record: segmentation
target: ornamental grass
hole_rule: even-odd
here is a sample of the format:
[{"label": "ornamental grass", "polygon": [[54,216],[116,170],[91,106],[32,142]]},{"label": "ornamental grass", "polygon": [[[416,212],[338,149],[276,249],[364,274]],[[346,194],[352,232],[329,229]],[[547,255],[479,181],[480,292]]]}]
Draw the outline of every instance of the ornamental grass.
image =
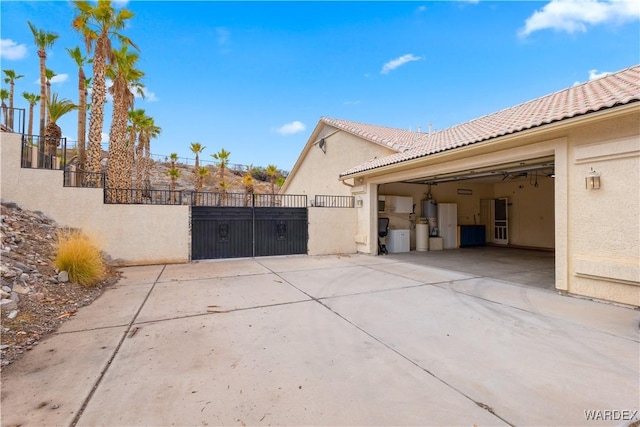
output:
[{"label": "ornamental grass", "polygon": [[105,263],[101,253],[95,241],[76,230],[66,230],[58,233],[57,253],[55,260],[55,264],[59,271],[67,271],[70,281],[86,287],[90,287],[94,286],[105,277],[106,269]]}]

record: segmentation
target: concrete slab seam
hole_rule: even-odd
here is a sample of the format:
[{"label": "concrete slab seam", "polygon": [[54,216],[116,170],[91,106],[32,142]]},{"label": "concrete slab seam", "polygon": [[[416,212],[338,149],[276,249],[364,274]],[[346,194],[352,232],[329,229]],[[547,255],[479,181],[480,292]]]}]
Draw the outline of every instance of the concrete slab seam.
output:
[{"label": "concrete slab seam", "polygon": [[73,334],[81,332],[85,332],[98,331],[108,329],[119,328],[127,326],[126,322],[123,324],[111,325],[85,329],[68,331],[59,332],[55,332],[52,336],[62,335]]},{"label": "concrete slab seam", "polygon": [[262,305],[247,307],[242,307],[233,309],[225,310],[218,310],[210,312],[206,312],[194,314],[190,314],[168,318],[151,320],[134,323],[136,325],[154,324],[157,323],[175,320],[193,318],[203,316],[231,313],[235,312],[274,307],[297,304],[311,301],[311,299],[303,299],[305,300],[290,301],[286,302]]},{"label": "concrete slab seam", "polygon": [[269,269],[274,274],[281,278],[284,282],[308,296],[314,301],[353,327],[359,330],[363,333],[382,345],[384,347],[396,354],[443,384],[477,405],[505,423],[513,427],[514,425],[496,413],[489,405],[475,400],[457,388],[443,380],[427,369],[421,366],[415,361],[403,354],[372,334],[355,324],[345,317],[332,309],[321,301],[320,298],[317,298],[309,294],[288,281],[277,273]]},{"label": "concrete slab seam", "polygon": [[191,282],[215,279],[222,279],[242,277],[262,276],[270,273],[253,273],[249,274],[241,274],[217,276],[205,277],[201,277],[190,279],[175,279],[161,280],[156,283],[162,284],[166,283],[181,282]]},{"label": "concrete slab seam", "polygon": [[316,301],[322,306],[352,326],[368,336],[383,346],[419,369],[431,376],[435,379],[475,404],[479,407],[485,410],[508,425],[514,427],[515,425],[496,413],[490,405],[475,400],[470,396],[436,375],[428,369],[422,366],[417,362],[392,347],[382,340],[351,321],[325,304],[321,301]]},{"label": "concrete slab seam", "polygon": [[94,385],[88,395],[84,400],[80,408],[71,422],[70,426],[75,427],[79,421],[92,398],[116,356],[134,324],[136,319],[140,313],[155,287],[155,286],[163,273],[166,266],[165,264],[149,290],[142,303],[129,323],[126,329],[103,370],[100,373]]}]

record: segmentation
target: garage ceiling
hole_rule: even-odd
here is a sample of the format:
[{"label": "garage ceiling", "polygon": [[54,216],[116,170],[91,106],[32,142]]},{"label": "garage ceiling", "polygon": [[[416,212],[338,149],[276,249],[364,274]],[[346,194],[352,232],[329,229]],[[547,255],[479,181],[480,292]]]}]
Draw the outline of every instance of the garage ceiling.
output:
[{"label": "garage ceiling", "polygon": [[539,177],[546,176],[553,177],[555,172],[553,156],[543,158],[539,158],[482,168],[470,169],[443,174],[433,175],[427,175],[423,177],[415,179],[403,181],[403,183],[422,184],[434,184],[446,182],[466,181],[478,183],[494,183],[504,181],[508,179],[525,178],[534,173]]}]

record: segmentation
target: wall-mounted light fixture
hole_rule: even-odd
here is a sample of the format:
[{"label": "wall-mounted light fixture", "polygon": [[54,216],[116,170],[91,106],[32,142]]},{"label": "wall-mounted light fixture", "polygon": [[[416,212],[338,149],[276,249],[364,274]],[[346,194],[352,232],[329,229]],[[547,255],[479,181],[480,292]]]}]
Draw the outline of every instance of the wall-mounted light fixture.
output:
[{"label": "wall-mounted light fixture", "polygon": [[323,138],[319,141],[318,146],[326,155],[326,142],[324,138]]},{"label": "wall-mounted light fixture", "polygon": [[595,189],[600,189],[600,174],[595,171],[594,171],[592,167],[591,170],[587,175],[585,179],[586,185],[586,189],[592,190]]}]

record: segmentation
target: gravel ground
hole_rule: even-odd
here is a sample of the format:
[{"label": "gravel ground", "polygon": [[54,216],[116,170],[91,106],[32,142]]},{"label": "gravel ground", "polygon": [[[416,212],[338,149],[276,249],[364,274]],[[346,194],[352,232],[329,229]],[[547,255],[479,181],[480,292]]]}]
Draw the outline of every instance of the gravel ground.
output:
[{"label": "gravel ground", "polygon": [[19,359],[21,355],[30,350],[48,335],[56,331],[62,323],[73,317],[79,308],[90,304],[101,295],[104,289],[118,281],[119,273],[114,269],[108,268],[106,278],[93,287],[89,288],[65,281],[64,273],[60,276],[53,263],[57,230],[55,223],[39,212],[32,212],[24,210],[12,203],[1,202],[0,210],[0,236],[1,240],[0,257],[1,318],[0,351],[0,366],[4,367]]}]

